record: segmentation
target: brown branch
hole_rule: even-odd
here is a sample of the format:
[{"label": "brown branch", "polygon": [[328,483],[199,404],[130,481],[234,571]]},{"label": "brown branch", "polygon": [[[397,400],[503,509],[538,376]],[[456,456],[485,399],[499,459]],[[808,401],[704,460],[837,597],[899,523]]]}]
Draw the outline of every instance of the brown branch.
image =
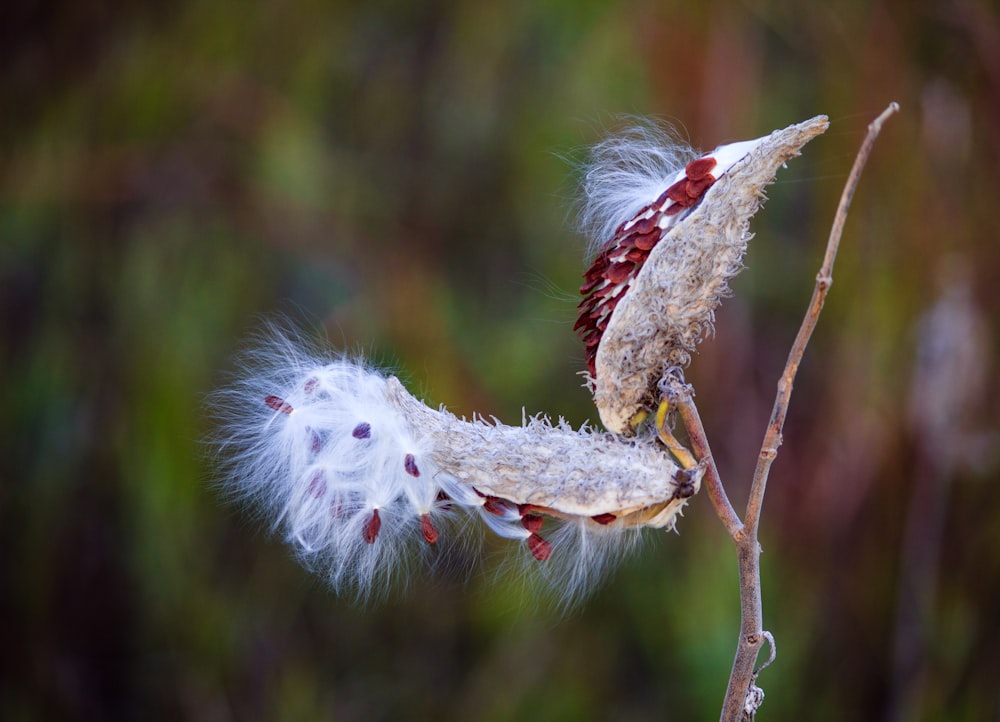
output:
[{"label": "brown branch", "polygon": [[818,275],[810,304],[790,352],[779,383],[774,405],[753,478],[742,529],[735,534],[739,566],[741,606],[741,633],[721,716],[723,722],[752,718],[763,695],[747,706],[747,696],[756,677],[754,668],[761,645],[767,633],[763,629],[760,581],[760,549],[757,532],[769,470],[782,440],[782,432],[795,377],[807,345],[815,328],[827,294],[832,283],[832,271],[850,204],[862,170],[884,122],[900,108],[897,103],[891,103],[876,120],[871,123],[844,188],[830,234],[823,263]]},{"label": "brown branch", "polygon": [[693,399],[693,395],[690,385],[684,383],[676,377],[670,376],[666,385],[666,391],[671,405],[677,408],[684,423],[695,458],[706,466],[702,483],[717,514],[731,536],[735,539],[742,529],[743,524],[731,503],[723,485],[699,414]]}]

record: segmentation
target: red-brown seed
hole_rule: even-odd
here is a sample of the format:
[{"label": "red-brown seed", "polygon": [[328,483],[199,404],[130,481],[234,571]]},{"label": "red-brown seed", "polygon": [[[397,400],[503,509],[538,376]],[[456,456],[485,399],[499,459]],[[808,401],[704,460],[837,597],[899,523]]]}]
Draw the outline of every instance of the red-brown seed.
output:
[{"label": "red-brown seed", "polygon": [[439,531],[435,528],[429,515],[425,513],[421,515],[421,533],[425,541],[429,544],[435,544],[439,537]]},{"label": "red-brown seed", "polygon": [[319,452],[322,448],[323,444],[320,435],[314,430],[310,430],[311,436],[311,450],[314,454]]},{"label": "red-brown seed", "polygon": [[276,411],[290,415],[294,410],[292,406],[280,397],[273,395],[269,395],[265,397],[264,401],[267,406]]},{"label": "red-brown seed", "polygon": [[695,160],[687,164],[685,171],[687,177],[693,180],[698,180],[706,176],[716,166],[717,162],[714,157],[707,157]]},{"label": "red-brown seed", "polygon": [[371,427],[369,423],[365,422],[361,422],[352,430],[352,436],[356,439],[366,439],[370,438],[371,432]]},{"label": "red-brown seed", "polygon": [[404,467],[407,473],[414,477],[419,477],[420,473],[413,454],[406,454],[404,461]]},{"label": "red-brown seed", "polygon": [[619,297],[614,297],[599,304],[595,304],[594,308],[588,316],[588,320],[595,322],[600,320],[606,313],[607,306]]},{"label": "red-brown seed", "polygon": [[616,287],[616,283],[607,283],[607,284],[599,288],[593,292],[592,297],[599,299],[604,297],[610,294],[615,291]]},{"label": "red-brown seed", "polygon": [[314,377],[307,380],[304,385],[304,392],[307,394],[311,394],[315,389],[319,383],[317,379]]},{"label": "red-brown seed", "polygon": [[535,558],[540,561],[545,561],[551,556],[552,550],[551,544],[536,533],[532,533],[527,540],[530,551]]},{"label": "red-brown seed", "polygon": [[643,262],[648,255],[648,251],[635,247],[634,247],[625,254],[625,259],[636,264]]},{"label": "red-brown seed", "polygon": [[660,239],[662,231],[658,227],[646,234],[636,235],[632,239],[636,247],[644,251],[650,251]]},{"label": "red-brown seed", "polygon": [[615,521],[616,517],[614,514],[608,513],[602,513],[604,514],[595,515],[591,517],[593,521],[601,525],[607,525]]},{"label": "red-brown seed", "polygon": [[603,272],[609,261],[608,260],[610,253],[613,248],[608,248],[601,252],[594,260],[590,268],[584,275],[585,280],[591,280],[602,276]]},{"label": "red-brown seed", "polygon": [[511,504],[505,500],[491,496],[485,497],[484,507],[486,511],[495,515],[505,515],[511,508]]},{"label": "red-brown seed", "polygon": [[715,178],[710,174],[701,179],[689,181],[687,185],[687,193],[690,198],[694,199],[698,198],[715,182]]},{"label": "red-brown seed", "polygon": [[308,488],[310,495],[317,499],[321,498],[326,493],[327,485],[324,471],[321,469],[317,469],[312,476]]},{"label": "red-brown seed", "polygon": [[523,527],[528,531],[532,533],[537,533],[541,528],[544,520],[542,516],[531,514],[527,514],[522,517],[521,522]]},{"label": "red-brown seed", "polygon": [[381,526],[381,522],[378,509],[373,509],[372,516],[366,523],[363,529],[363,539],[369,544],[373,544],[377,537]]},{"label": "red-brown seed", "polygon": [[682,202],[688,200],[687,189],[688,178],[683,178],[672,185],[667,191],[668,198],[676,202]]},{"label": "red-brown seed", "polygon": [[580,291],[581,295],[587,295],[603,282],[603,276],[597,276],[591,280],[589,280],[580,287]]},{"label": "red-brown seed", "polygon": [[616,296],[608,300],[602,305],[602,309],[604,309],[609,314],[613,311],[625,295],[624,293],[621,293]]},{"label": "red-brown seed", "polygon": [[641,219],[635,223],[633,227],[630,229],[630,233],[645,234],[650,232],[657,225],[657,215],[654,214],[648,218]]},{"label": "red-brown seed", "polygon": [[634,263],[627,261],[621,261],[610,266],[606,274],[607,278],[614,284],[620,283],[629,278],[635,266]]},{"label": "red-brown seed", "polygon": [[668,208],[664,211],[664,215],[668,217],[673,216],[679,213],[685,207],[677,203],[675,203]]}]

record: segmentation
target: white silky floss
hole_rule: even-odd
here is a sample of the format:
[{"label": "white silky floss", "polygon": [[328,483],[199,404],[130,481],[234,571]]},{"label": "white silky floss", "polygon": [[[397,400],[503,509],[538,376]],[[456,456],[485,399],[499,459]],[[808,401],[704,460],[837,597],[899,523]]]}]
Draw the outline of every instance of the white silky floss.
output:
[{"label": "white silky floss", "polygon": [[217,395],[214,406],[223,423],[216,445],[226,462],[226,490],[238,499],[248,501],[282,532],[306,565],[326,578],[334,589],[361,597],[380,596],[418,558],[433,553],[437,547],[467,543],[469,518],[478,518],[497,535],[520,541],[562,602],[570,602],[593,586],[606,563],[629,546],[622,534],[641,526],[672,528],[679,510],[699,488],[702,470],[682,471],[653,437],[629,440],[536,417],[517,427],[481,420],[463,421],[443,409],[431,409],[408,393],[397,380],[348,359],[321,360],[276,333],[248,355],[239,383]]}]

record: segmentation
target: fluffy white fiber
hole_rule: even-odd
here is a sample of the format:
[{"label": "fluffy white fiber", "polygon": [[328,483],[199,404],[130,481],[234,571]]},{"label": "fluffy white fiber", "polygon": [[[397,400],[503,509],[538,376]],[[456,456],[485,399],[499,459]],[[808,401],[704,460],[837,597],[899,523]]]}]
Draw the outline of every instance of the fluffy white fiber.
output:
[{"label": "fluffy white fiber", "polygon": [[595,252],[611,239],[618,227],[631,219],[682,176],[687,163],[699,157],[698,152],[685,143],[671,130],[637,118],[634,125],[597,143],[591,150],[581,183],[580,204],[578,221],[581,230],[588,239],[590,253]]},{"label": "fluffy white fiber", "polygon": [[478,536],[472,526],[485,526],[497,535],[520,542],[521,555],[539,571],[561,603],[572,602],[597,582],[608,563],[629,547],[635,528],[646,526],[672,528],[677,513],[700,482],[700,474],[680,471],[654,439],[627,440],[534,417],[520,427],[458,419],[444,410],[431,409],[407,393],[398,380],[345,357],[324,357],[285,335],[272,331],[243,357],[236,381],[211,399],[212,413],[221,422],[214,443],[223,468],[225,493],[247,505],[283,535],[305,564],[326,579],[337,592],[360,597],[379,596],[392,585],[403,584],[416,562],[433,563],[456,545],[465,550]]}]

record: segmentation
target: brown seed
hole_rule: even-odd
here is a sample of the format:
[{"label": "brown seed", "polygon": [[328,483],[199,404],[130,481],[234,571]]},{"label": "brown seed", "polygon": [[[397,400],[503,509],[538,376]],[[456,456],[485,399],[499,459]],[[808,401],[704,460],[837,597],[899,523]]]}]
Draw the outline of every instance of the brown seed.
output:
[{"label": "brown seed", "polygon": [[604,270],[608,264],[610,252],[614,248],[608,248],[598,255],[594,260],[591,266],[583,277],[588,281],[593,279],[602,277]]},{"label": "brown seed", "polygon": [[407,473],[414,477],[419,477],[420,473],[413,454],[406,454],[404,461],[404,467]]},{"label": "brown seed", "polygon": [[614,285],[622,282],[629,278],[636,264],[628,261],[623,261],[611,265],[607,271],[606,276]]},{"label": "brown seed", "polygon": [[602,286],[596,290],[592,293],[592,297],[597,299],[602,298],[610,294],[615,291],[616,287],[616,283],[607,283],[606,285]]},{"label": "brown seed", "polygon": [[590,517],[595,522],[601,525],[608,525],[616,520],[616,515],[609,513],[605,513],[596,515]]},{"label": "brown seed", "polygon": [[715,178],[711,175],[708,175],[701,179],[688,181],[687,186],[687,193],[690,198],[694,199],[698,198],[715,182]]},{"label": "brown seed", "polygon": [[327,485],[324,471],[321,469],[317,469],[312,476],[308,487],[308,491],[313,498],[319,499],[326,493]]},{"label": "brown seed", "polygon": [[648,251],[636,247],[634,247],[626,253],[625,258],[629,261],[638,264],[644,261],[648,255]]},{"label": "brown seed", "polygon": [[603,276],[595,276],[593,279],[589,280],[580,287],[580,294],[586,296],[604,281]]},{"label": "brown seed", "polygon": [[647,252],[653,248],[660,239],[662,231],[657,227],[648,233],[634,236],[633,241],[636,247]]},{"label": "brown seed", "polygon": [[656,213],[648,218],[642,219],[636,222],[629,232],[640,234],[645,234],[650,232],[656,226],[658,219]]},{"label": "brown seed", "polygon": [[715,158],[711,156],[695,160],[687,164],[685,171],[688,178],[692,180],[699,180],[708,175],[711,170],[716,166],[717,162]]},{"label": "brown seed", "polygon": [[522,517],[521,522],[523,527],[528,531],[536,534],[541,528],[544,520],[541,515],[527,514]]},{"label": "brown seed", "polygon": [[609,299],[602,304],[601,308],[609,314],[616,307],[625,295],[625,293],[621,293],[616,296]]},{"label": "brown seed", "polygon": [[673,184],[667,191],[667,195],[669,199],[679,203],[688,200],[687,189],[688,178],[684,178]]},{"label": "brown seed", "polygon": [[371,427],[369,423],[365,422],[361,422],[353,429],[352,434],[353,437],[360,440],[370,438],[371,432]]},{"label": "brown seed", "polygon": [[616,298],[612,298],[595,305],[593,310],[588,317],[593,322],[599,321],[606,313],[606,309]]},{"label": "brown seed", "polygon": [[273,395],[269,395],[265,397],[264,401],[267,406],[276,411],[290,415],[294,410],[292,406],[280,397]]},{"label": "brown seed", "polygon": [[485,497],[484,507],[486,511],[495,515],[504,515],[512,508],[511,504],[505,500],[491,496]]},{"label": "brown seed", "polygon": [[378,509],[373,509],[372,516],[366,523],[363,529],[363,539],[369,544],[373,544],[377,537],[381,526],[381,522]]},{"label": "brown seed", "polygon": [[551,556],[552,550],[551,544],[536,533],[532,533],[527,540],[530,551],[535,558],[540,561],[545,561]]},{"label": "brown seed", "polygon": [[304,391],[306,394],[310,394],[314,391],[320,381],[314,377],[307,379],[304,385]]},{"label": "brown seed", "polygon": [[429,515],[425,513],[421,515],[421,533],[425,541],[429,544],[435,544],[439,537],[439,533],[436,528],[435,528]]}]

